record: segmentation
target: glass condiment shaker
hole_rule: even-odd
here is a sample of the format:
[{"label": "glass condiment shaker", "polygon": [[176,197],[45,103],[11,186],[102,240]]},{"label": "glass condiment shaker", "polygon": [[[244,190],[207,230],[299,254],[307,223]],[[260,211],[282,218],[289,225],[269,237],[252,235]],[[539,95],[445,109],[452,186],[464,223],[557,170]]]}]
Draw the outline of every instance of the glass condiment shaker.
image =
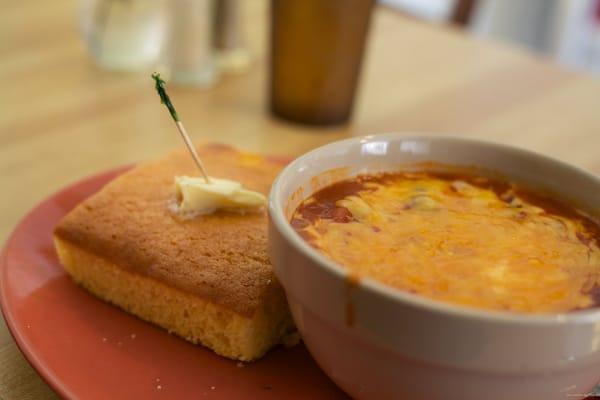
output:
[{"label": "glass condiment shaker", "polygon": [[132,71],[151,68],[157,63],[163,47],[166,30],[166,0],[81,0],[79,4],[79,14],[80,28],[89,50],[98,65],[107,69]]},{"label": "glass condiment shaker", "polygon": [[250,56],[244,40],[243,28],[242,3],[240,0],[216,0],[214,24],[214,46],[216,50],[216,58],[220,72],[236,74],[244,72],[249,69],[250,61]]},{"label": "glass condiment shaker", "polygon": [[214,0],[170,0],[169,27],[167,37],[167,43],[164,55],[164,65],[171,81],[179,84],[206,87],[214,84],[218,76],[213,45],[213,36]]}]

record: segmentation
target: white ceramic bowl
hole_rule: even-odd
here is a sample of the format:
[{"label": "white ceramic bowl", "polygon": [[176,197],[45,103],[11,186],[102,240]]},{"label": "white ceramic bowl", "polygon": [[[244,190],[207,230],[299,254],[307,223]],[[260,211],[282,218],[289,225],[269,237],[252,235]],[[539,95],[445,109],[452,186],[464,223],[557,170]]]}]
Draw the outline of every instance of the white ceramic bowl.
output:
[{"label": "white ceramic bowl", "polygon": [[[503,145],[457,138],[387,134],[339,141],[316,149],[298,158],[284,169],[273,185],[269,200],[270,230],[270,256],[277,276],[284,288],[296,323],[309,350],[326,374],[351,396],[361,399],[547,400],[585,397],[600,380],[600,310],[594,309],[567,314],[523,315],[481,310],[442,303],[387,287],[374,281],[362,280],[357,286],[349,281],[343,268],[323,256],[309,245],[293,230],[288,221],[298,203],[323,186],[338,180],[361,173],[396,169],[399,164],[430,161],[459,165],[478,166],[497,171],[514,180],[563,194],[585,210],[598,214],[600,203],[600,178],[579,169],[541,155]],[[343,168],[320,178],[324,171]]]}]

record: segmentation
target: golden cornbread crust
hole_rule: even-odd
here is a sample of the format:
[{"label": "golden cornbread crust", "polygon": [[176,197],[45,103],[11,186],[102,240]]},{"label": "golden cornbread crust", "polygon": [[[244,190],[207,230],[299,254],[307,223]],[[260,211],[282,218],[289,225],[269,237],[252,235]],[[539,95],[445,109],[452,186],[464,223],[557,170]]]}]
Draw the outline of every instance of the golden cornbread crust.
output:
[{"label": "golden cornbread crust", "polygon": [[[55,243],[62,263],[76,281],[97,295],[144,319],[151,321],[193,342],[201,342],[227,357],[249,360],[260,356],[271,346],[282,340],[282,336],[293,327],[283,290],[275,278],[267,254],[267,224],[265,212],[242,215],[221,212],[184,221],[173,215],[168,206],[174,199],[174,175],[199,175],[192,161],[184,151],[176,151],[157,161],[143,164],[120,176],[72,210],[55,228]],[[212,176],[240,181],[246,187],[266,195],[273,180],[281,168],[281,164],[222,145],[206,145],[197,147],[208,170]],[[189,315],[195,309],[195,328]]]}]

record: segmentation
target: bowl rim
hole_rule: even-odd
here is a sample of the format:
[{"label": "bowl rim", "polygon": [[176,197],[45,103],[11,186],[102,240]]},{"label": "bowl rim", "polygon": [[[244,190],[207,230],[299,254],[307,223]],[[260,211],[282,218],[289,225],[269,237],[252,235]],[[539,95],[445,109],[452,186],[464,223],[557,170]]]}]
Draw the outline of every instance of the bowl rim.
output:
[{"label": "bowl rim", "polygon": [[[552,157],[533,151],[502,143],[453,135],[444,135],[424,134],[413,132],[395,132],[360,136],[332,142],[306,152],[285,166],[273,183],[269,194],[268,211],[270,218],[281,235],[299,252],[335,278],[345,280],[349,277],[344,267],[326,257],[307,243],[292,227],[285,215],[285,207],[279,196],[284,181],[305,159],[315,154],[357,143],[363,144],[372,141],[387,140],[443,141],[484,146],[532,158],[537,158],[546,163],[551,163],[559,167],[590,178],[600,187],[600,178],[588,171]],[[568,313],[522,314],[496,310],[487,310],[439,301],[393,288],[370,278],[364,278],[359,281],[357,289],[366,291],[373,295],[397,302],[404,303],[426,312],[449,315],[454,317],[506,324],[514,324],[536,326],[595,323],[600,320],[600,308],[594,308]]]}]

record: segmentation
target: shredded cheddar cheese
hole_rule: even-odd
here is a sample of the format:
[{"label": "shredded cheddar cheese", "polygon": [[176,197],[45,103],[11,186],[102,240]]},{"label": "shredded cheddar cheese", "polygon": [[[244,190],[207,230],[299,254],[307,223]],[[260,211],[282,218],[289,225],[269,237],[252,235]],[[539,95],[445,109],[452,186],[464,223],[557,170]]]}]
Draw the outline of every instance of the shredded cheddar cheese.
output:
[{"label": "shredded cheddar cheese", "polygon": [[292,224],[301,235],[324,254],[360,278],[371,278],[393,287],[441,301],[479,308],[527,313],[566,312],[600,305],[600,252],[597,234],[598,228],[592,221],[563,206],[565,213],[556,203],[538,196],[530,195],[514,186],[480,177],[435,175],[426,173],[398,173],[380,176],[361,177],[326,188],[303,202],[292,217]]}]

